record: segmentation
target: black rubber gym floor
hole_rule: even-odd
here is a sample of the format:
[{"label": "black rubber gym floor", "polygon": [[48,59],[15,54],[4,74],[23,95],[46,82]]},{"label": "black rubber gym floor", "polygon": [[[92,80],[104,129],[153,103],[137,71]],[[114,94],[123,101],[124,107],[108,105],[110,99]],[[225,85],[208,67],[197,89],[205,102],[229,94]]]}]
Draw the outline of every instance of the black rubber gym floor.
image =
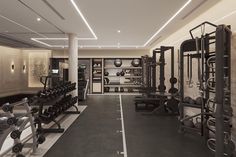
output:
[{"label": "black rubber gym floor", "polygon": [[[86,103],[89,106],[47,153],[44,157],[66,157],[64,156],[73,157],[120,157],[124,155],[117,153],[123,151],[122,134],[116,131],[121,129],[121,121],[116,119],[120,117],[119,108],[119,96],[90,96]],[[128,157],[204,157],[209,157],[214,156],[206,147],[202,138],[199,136],[188,134],[182,134],[178,133],[178,122],[176,117],[171,116],[167,116],[145,115],[134,110],[133,96],[122,96],[125,129],[126,135],[127,151]]]}]

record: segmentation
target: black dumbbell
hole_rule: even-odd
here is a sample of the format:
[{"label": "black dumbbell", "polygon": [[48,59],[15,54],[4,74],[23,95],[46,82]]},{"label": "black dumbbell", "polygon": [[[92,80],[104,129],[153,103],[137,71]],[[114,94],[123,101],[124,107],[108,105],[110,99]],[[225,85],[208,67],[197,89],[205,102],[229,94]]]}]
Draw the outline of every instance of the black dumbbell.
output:
[{"label": "black dumbbell", "polygon": [[22,143],[18,143],[14,145],[12,149],[12,152],[16,153],[20,153],[21,152],[23,148],[23,144]]},{"label": "black dumbbell", "polygon": [[53,107],[49,107],[48,110],[48,112],[54,116],[54,117],[58,116],[58,112],[57,108]]},{"label": "black dumbbell", "polygon": [[15,130],[11,132],[10,137],[13,139],[20,139],[21,133],[21,131],[17,130]]},{"label": "black dumbbell", "polygon": [[14,106],[8,103],[7,103],[2,106],[2,110],[5,112],[12,112],[12,111],[14,107]]},{"label": "black dumbbell", "polygon": [[7,119],[7,124],[10,125],[15,125],[17,122],[19,120],[15,117],[11,117]]},{"label": "black dumbbell", "polygon": [[21,154],[17,154],[16,157],[25,157],[25,156]]},{"label": "black dumbbell", "polygon": [[41,135],[39,135],[37,140],[38,144],[40,144],[44,143],[46,139],[45,136]]}]

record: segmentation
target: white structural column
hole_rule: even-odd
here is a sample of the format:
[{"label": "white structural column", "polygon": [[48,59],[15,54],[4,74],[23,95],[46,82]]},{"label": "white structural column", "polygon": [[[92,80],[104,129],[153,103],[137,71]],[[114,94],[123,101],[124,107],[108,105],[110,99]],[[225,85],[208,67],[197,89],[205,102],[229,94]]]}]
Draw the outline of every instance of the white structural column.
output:
[{"label": "white structural column", "polygon": [[[77,88],[78,84],[78,41],[75,34],[71,34],[67,35],[69,36],[69,48],[68,46],[69,50],[69,81],[77,83],[76,84],[76,89],[79,89]],[[72,93],[72,96],[78,96],[78,90],[74,90]]]}]

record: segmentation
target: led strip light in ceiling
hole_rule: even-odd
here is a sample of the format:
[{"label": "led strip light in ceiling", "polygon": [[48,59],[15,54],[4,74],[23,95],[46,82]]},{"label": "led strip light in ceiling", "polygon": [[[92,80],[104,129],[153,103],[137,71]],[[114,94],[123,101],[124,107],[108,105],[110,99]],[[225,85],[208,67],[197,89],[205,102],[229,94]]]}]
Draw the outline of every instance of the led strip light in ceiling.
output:
[{"label": "led strip light in ceiling", "polygon": [[[97,47],[101,48],[102,47],[106,47],[113,48],[111,47],[118,48],[124,47],[131,48],[143,48],[147,46],[164,28],[180,13],[192,0],[188,0],[170,19],[159,29],[155,33],[155,34],[150,37],[143,45],[85,45],[82,47],[89,47],[93,48]],[[68,40],[68,38],[48,38],[48,37],[33,30],[12,20],[1,15],[3,18],[28,30],[37,34],[44,38],[31,38],[31,40],[32,40],[39,43],[49,47],[65,47],[65,45],[51,45],[44,42],[41,40]],[[90,26],[85,18],[77,5],[74,0],[70,0],[75,9],[91,32],[94,37],[95,38],[76,38],[79,40],[96,40],[98,39],[92,28]]]},{"label": "led strip light in ceiling", "polygon": [[[165,23],[164,24],[161,28],[157,30],[154,35],[153,35],[142,45],[108,45],[86,45],[80,47],[100,48],[102,47],[105,48],[119,48],[123,47],[132,48],[143,48],[147,46],[164,28],[181,12],[192,0],[188,0],[171,18]],[[76,10],[83,20],[91,32],[93,34],[94,38],[85,38],[85,40],[96,40],[98,39],[95,34],[91,27],[90,26],[85,18],[77,5],[74,0],[71,0],[71,2]],[[68,38],[46,38],[48,39],[42,38],[30,38],[33,40],[37,42],[37,41],[42,40],[68,40]],[[50,47],[66,47],[63,45],[50,45]],[[47,45],[49,45],[44,42],[40,41],[41,44]],[[82,40],[84,39],[79,39]]]},{"label": "led strip light in ceiling", "polygon": [[[235,14],[236,14],[236,10],[235,10],[231,12],[218,19],[214,21],[213,22],[213,23],[217,23]],[[180,44],[178,43],[189,37],[189,33],[188,35],[186,35],[179,39],[170,43],[173,45],[175,45]],[[195,31],[198,33],[199,33],[202,31],[200,30]],[[208,25],[207,25],[206,28],[210,26]]]}]

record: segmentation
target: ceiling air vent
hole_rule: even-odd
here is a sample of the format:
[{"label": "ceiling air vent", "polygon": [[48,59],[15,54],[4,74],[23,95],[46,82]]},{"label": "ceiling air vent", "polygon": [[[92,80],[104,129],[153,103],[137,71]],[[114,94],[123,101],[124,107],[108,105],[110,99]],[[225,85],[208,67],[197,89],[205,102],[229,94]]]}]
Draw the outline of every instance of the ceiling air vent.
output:
[{"label": "ceiling air vent", "polygon": [[52,5],[47,1],[49,0],[42,0],[53,12],[63,20],[65,20],[65,19]]}]

